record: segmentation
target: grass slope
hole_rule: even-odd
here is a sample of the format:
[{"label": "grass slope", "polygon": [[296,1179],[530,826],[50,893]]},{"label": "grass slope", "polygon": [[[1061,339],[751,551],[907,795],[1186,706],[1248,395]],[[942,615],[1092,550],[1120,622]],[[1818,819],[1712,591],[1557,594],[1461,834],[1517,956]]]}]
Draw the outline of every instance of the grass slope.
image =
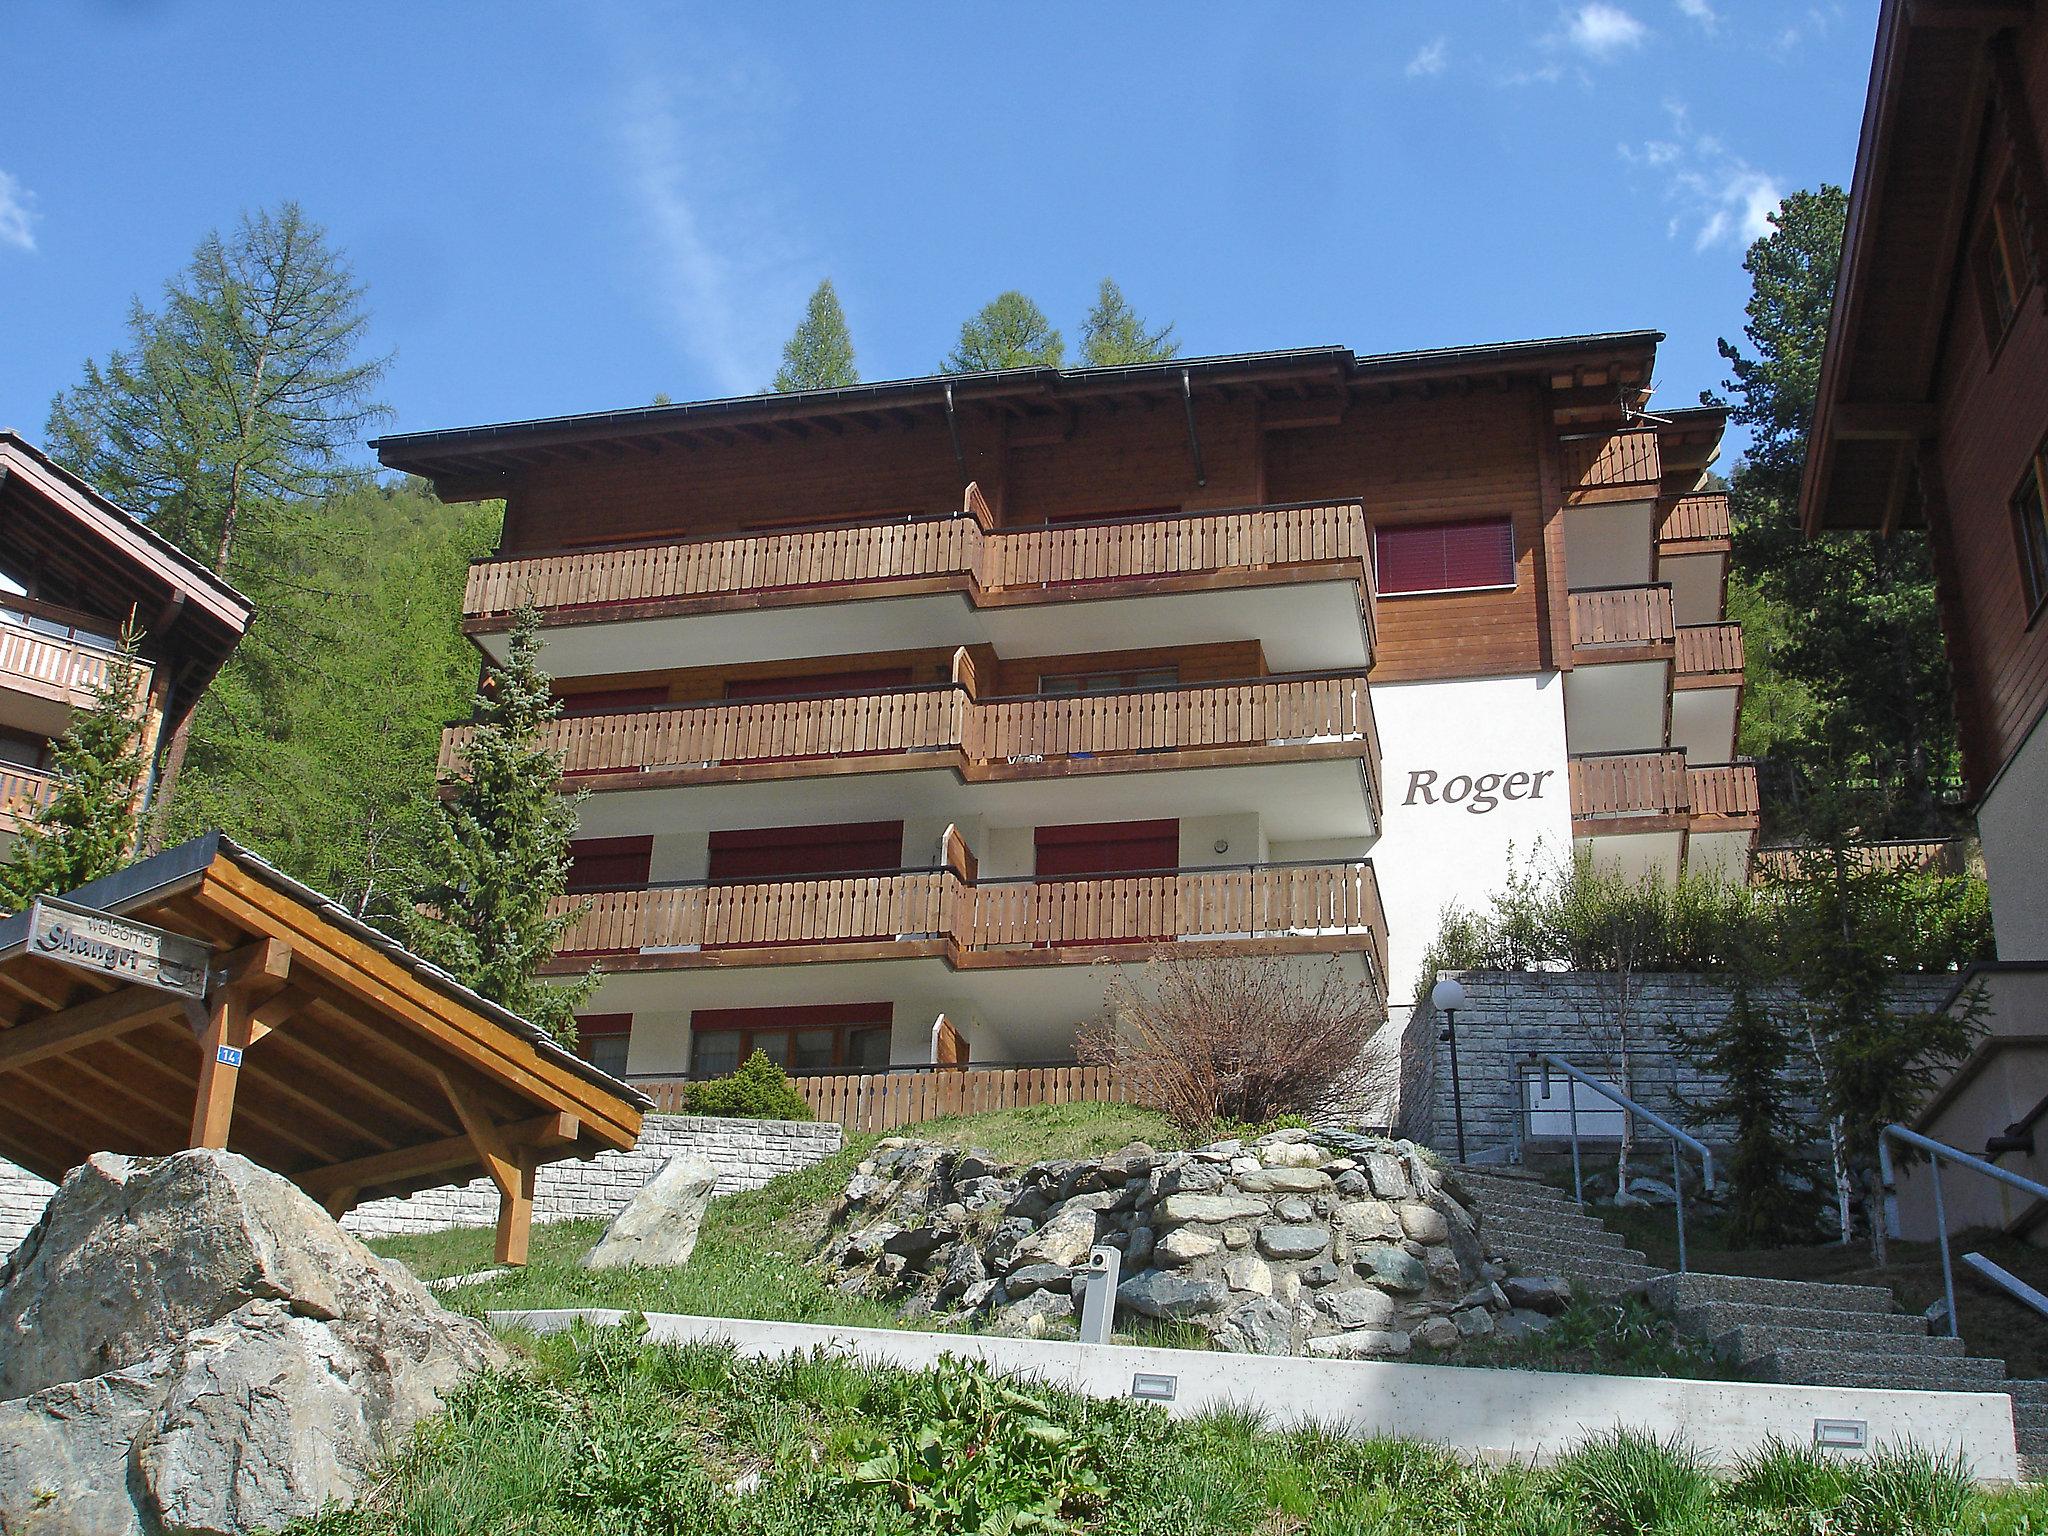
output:
[{"label": "grass slope", "polygon": [[1173,1421],[1160,1408],[1007,1383],[956,1361],[920,1374],[819,1357],[752,1363],[714,1346],[647,1346],[628,1328],[528,1339],[524,1368],[472,1382],[396,1456],[363,1503],[300,1527],[300,1536],[431,1536],[460,1532],[613,1533],[628,1536],[907,1536],[1066,1531],[1122,1536],[1557,1536],[1585,1532],[1657,1532],[1675,1536],[2016,1536],[2048,1530],[2048,1493],[1973,1491],[1958,1468],[1905,1451],[1854,1464],[1804,1450],[1776,1449],[1726,1478],[1707,1473],[1684,1447],[1630,1434],[1593,1439],[1553,1468],[1469,1465],[1451,1453],[1408,1440],[1352,1438],[1309,1424],[1271,1428],[1243,1411]]}]

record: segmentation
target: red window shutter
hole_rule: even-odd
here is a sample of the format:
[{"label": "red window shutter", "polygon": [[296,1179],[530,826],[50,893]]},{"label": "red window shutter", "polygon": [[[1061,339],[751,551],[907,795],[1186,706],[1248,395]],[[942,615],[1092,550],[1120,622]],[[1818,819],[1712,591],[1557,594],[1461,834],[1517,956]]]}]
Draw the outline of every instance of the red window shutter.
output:
[{"label": "red window shutter", "polygon": [[1480,520],[1384,527],[1375,530],[1375,541],[1378,590],[1383,594],[1418,593],[1514,585],[1513,523],[1507,518]]},{"label": "red window shutter", "polygon": [[717,881],[799,879],[898,871],[901,867],[903,824],[899,821],[712,832],[709,841],[708,879]]},{"label": "red window shutter", "polygon": [[1176,869],[1179,862],[1179,832],[1176,818],[1152,821],[1039,827],[1035,831],[1035,873],[1040,880]]},{"label": "red window shutter", "polygon": [[580,839],[570,843],[571,867],[566,886],[569,893],[645,886],[650,880],[652,836],[634,837]]},{"label": "red window shutter", "polygon": [[628,708],[669,702],[669,691],[665,685],[598,690],[562,695],[564,717],[588,716]]},{"label": "red window shutter", "polygon": [[910,668],[888,668],[836,673],[810,674],[770,678],[728,680],[725,686],[725,699],[730,700],[796,697],[812,694],[851,693],[908,686],[911,681]]},{"label": "red window shutter", "polygon": [[1445,549],[1445,586],[1453,589],[1512,585],[1514,579],[1514,559],[1511,521],[1506,519],[1446,525],[1442,530]]}]

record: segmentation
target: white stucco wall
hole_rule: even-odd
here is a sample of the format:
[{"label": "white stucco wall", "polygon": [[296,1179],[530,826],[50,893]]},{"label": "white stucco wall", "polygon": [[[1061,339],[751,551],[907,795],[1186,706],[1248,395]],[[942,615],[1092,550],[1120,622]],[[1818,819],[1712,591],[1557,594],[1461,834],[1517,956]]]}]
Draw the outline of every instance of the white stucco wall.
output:
[{"label": "white stucco wall", "polygon": [[[1502,884],[1512,862],[1526,859],[1540,844],[1559,857],[1571,848],[1571,821],[1562,682],[1555,672],[1526,677],[1373,686],[1373,695],[1383,747],[1385,830],[1371,850],[1388,918],[1391,998],[1403,1003],[1412,997],[1420,963],[1436,932],[1446,904],[1477,905]],[[1493,793],[1481,796],[1474,789],[1489,785]]]},{"label": "white stucco wall", "polygon": [[2048,731],[2039,721],[1979,806],[1977,821],[1989,882],[1999,958],[2013,960],[2048,960],[2048,851],[2042,836],[2043,807],[2048,805]]}]

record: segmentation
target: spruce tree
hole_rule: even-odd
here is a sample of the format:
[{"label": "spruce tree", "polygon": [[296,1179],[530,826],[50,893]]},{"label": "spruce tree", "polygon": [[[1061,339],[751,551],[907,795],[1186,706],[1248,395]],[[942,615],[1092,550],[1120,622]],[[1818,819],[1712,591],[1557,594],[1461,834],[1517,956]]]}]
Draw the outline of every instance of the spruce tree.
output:
[{"label": "spruce tree", "polygon": [[1083,324],[1081,352],[1084,366],[1103,367],[1162,361],[1177,355],[1180,344],[1171,337],[1175,326],[1170,323],[1156,331],[1149,330],[1112,279],[1102,280],[1097,299]]},{"label": "spruce tree", "polygon": [[773,380],[773,391],[782,393],[849,386],[859,382],[853,345],[842,307],[830,278],[823,280],[813,293],[802,320],[782,351],[783,361]]},{"label": "spruce tree", "polygon": [[564,933],[588,905],[550,914],[550,907],[566,890],[580,798],[558,793],[562,755],[545,744],[544,731],[562,710],[539,663],[539,613],[529,603],[515,615],[506,663],[489,667],[475,698],[476,726],[462,753],[461,775],[453,794],[434,805],[427,866],[431,873],[403,920],[409,945],[483,996],[531,1021],[569,1048],[575,1045],[575,1011],[598,984],[595,969],[572,983],[545,983],[538,978]]},{"label": "spruce tree", "polygon": [[1796,1109],[1792,1098],[1803,1087],[1788,1069],[1802,1049],[1788,1020],[1759,994],[1758,979],[1745,964],[1734,972],[1729,1010],[1720,1025],[1680,1044],[1682,1050],[1700,1060],[1719,1084],[1718,1095],[1702,1107],[1707,1114],[1732,1126],[1732,1141],[1721,1163],[1726,1182],[1727,1239],[1736,1248],[1774,1248],[1808,1237],[1812,1224],[1807,1201],[1795,1186],[1807,1162],[1798,1150],[1810,1140],[1811,1130]]},{"label": "spruce tree", "polygon": [[91,707],[74,712],[64,733],[52,747],[55,793],[21,828],[19,838],[0,874],[0,911],[22,911],[36,896],[62,894],[119,869],[134,848],[144,765],[141,749],[142,699],[137,653],[142,635],[131,626],[122,632],[118,651],[110,658]]},{"label": "spruce tree", "polygon": [[961,373],[1032,367],[1060,367],[1064,360],[1064,340],[1033,300],[1014,289],[998,295],[963,325],[957,345],[941,366],[942,372]]}]

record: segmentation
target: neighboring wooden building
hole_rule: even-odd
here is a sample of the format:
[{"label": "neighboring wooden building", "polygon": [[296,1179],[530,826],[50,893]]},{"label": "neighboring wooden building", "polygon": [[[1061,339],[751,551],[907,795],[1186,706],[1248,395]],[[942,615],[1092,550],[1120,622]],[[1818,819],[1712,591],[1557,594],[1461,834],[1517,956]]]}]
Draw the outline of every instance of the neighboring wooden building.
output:
[{"label": "neighboring wooden building", "polygon": [[554,734],[584,800],[575,886],[593,905],[558,964],[607,971],[582,1032],[595,1058],[643,1076],[716,1073],[757,1047],[807,1071],[1070,1060],[1076,1024],[1100,1012],[1107,963],[1131,963],[1164,941],[1184,952],[1334,954],[1356,979],[1406,1001],[1446,901],[1478,901],[1540,843],[1667,875],[1689,860],[1744,875],[1758,817],[1754,769],[1734,760],[1742,636],[1724,617],[1727,502],[1702,488],[1724,424],[1718,410],[1646,413],[1658,333],[1626,333],[1370,357],[1332,348],[1067,372],[1034,368],[388,437],[375,445],[385,464],[431,478],[444,498],[504,497],[503,546],[471,571],[464,625],[495,656],[522,599],[543,611],[543,659],[568,707]]},{"label": "neighboring wooden building", "polygon": [[[532,1025],[476,995],[329,901],[215,832],[166,850],[63,897],[87,915],[22,913],[0,922],[0,1154],[53,1181],[97,1151],[160,1156],[191,1147],[227,1148],[289,1177],[338,1216],[362,1201],[486,1175],[499,1187],[498,1261],[525,1262],[535,1170],[544,1163],[633,1147],[649,1100],[557,1046]],[[94,911],[153,926],[169,938],[93,928]],[[177,944],[177,975],[157,971],[156,959]],[[187,997],[156,984],[189,982]]]},{"label": "neighboring wooden building", "polygon": [[145,757],[153,778],[174,733],[247,629],[252,607],[239,593],[17,435],[0,430],[0,857],[4,857],[20,818],[45,802],[51,791],[49,742],[62,734],[74,710],[93,704],[126,625],[143,630],[138,683]]},{"label": "neighboring wooden building", "polygon": [[[2026,0],[1886,0],[1881,17],[1800,509],[1808,530],[1927,528],[1951,667],[1967,789],[1974,803],[2002,961],[1974,973],[1992,997],[1993,1035],[1922,1116],[1922,1131],[1976,1153],[2018,1154],[2038,1178],[2034,1129],[2048,1114],[2048,989],[2048,729],[2048,347],[2048,16]],[[1959,1178],[1950,1210],[2038,1233],[2039,1212]],[[1933,1220],[1923,1192],[1901,1195],[1913,1235]]]}]

